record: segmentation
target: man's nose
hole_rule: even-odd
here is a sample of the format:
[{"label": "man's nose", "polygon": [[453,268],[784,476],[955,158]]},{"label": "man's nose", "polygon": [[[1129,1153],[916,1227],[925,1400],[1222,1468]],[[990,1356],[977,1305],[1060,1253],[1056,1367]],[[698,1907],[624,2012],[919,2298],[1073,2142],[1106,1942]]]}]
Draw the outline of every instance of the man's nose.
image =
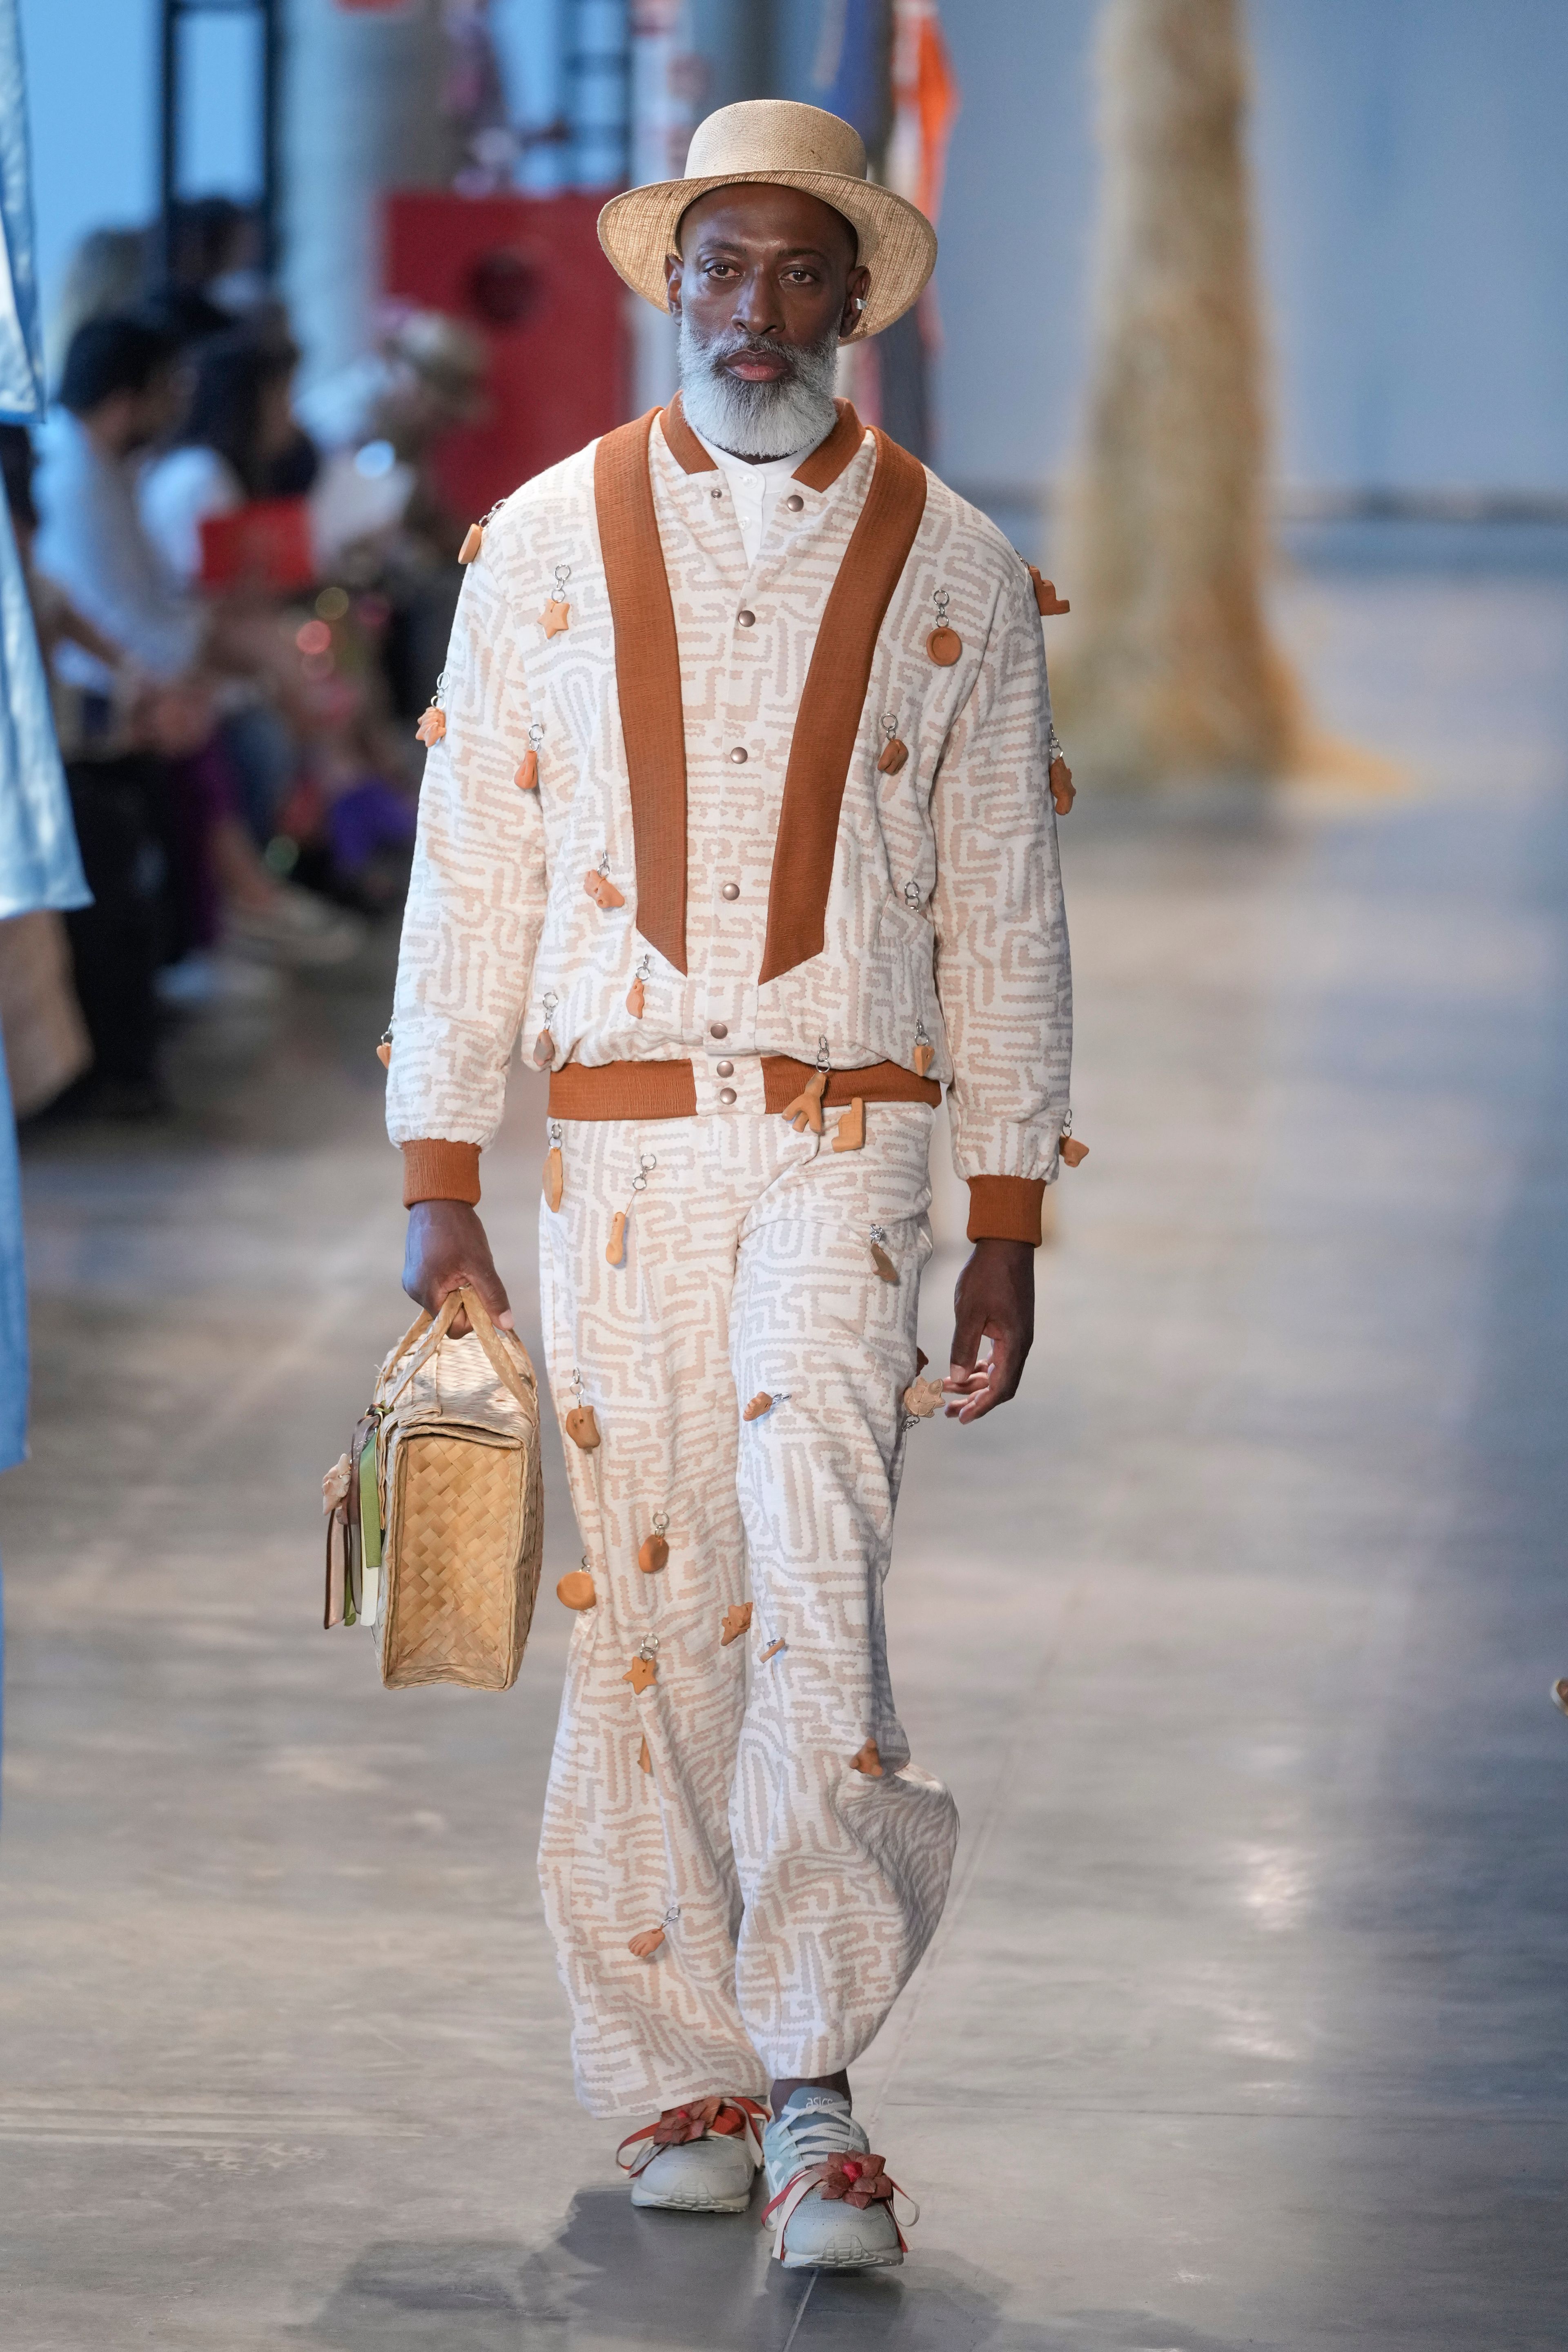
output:
[{"label": "man's nose", "polygon": [[737,328],[753,337],[778,331],[781,322],[777,315],[770,273],[759,268],[747,273],[737,290],[732,320]]}]

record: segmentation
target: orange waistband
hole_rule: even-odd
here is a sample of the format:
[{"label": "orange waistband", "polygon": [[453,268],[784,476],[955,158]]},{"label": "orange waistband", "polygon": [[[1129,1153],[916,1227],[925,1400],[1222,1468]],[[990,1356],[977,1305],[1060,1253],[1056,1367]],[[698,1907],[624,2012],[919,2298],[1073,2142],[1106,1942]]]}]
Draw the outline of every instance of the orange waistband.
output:
[{"label": "orange waistband", "polygon": [[[566,1121],[642,1120],[696,1117],[697,1109],[695,1076],[691,1061],[622,1061],[598,1066],[568,1065],[550,1074],[548,1116]],[[823,1099],[827,1108],[844,1108],[856,1098],[874,1102],[920,1102],[934,1108],[942,1101],[940,1085],[889,1060],[867,1067],[831,1071]],[[781,1112],[813,1074],[812,1066],[783,1055],[762,1056],[766,1110]]]}]

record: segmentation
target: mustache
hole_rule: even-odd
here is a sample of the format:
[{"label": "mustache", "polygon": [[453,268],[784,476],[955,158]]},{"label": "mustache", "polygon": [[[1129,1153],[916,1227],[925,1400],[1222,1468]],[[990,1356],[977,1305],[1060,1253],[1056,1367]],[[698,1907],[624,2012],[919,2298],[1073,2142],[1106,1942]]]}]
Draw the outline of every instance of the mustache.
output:
[{"label": "mustache", "polygon": [[768,336],[749,336],[739,331],[721,332],[710,339],[697,338],[706,365],[713,372],[722,369],[730,360],[741,356],[766,356],[782,360],[792,375],[797,371],[800,355],[795,348],[775,338]]}]

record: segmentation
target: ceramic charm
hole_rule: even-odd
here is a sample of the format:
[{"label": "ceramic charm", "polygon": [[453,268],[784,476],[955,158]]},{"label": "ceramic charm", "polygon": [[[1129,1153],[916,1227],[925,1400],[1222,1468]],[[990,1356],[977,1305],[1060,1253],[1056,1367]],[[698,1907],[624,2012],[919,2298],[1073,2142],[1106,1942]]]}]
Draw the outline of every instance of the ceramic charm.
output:
[{"label": "ceramic charm", "polygon": [[764,1416],[771,1409],[775,1400],[767,1391],[758,1391],[743,1409],[743,1421],[752,1422]]},{"label": "ceramic charm", "polygon": [[556,1592],[558,1600],[570,1610],[582,1612],[595,1606],[596,1592],[592,1575],[587,1572],[585,1559],[581,1570],[568,1572],[557,1582]]},{"label": "ceramic charm", "polygon": [[638,1653],[622,1680],[630,1684],[636,1695],[640,1695],[656,1681],[658,1674],[657,1654],[659,1646],[658,1637],[653,1633],[645,1637]]},{"label": "ceramic charm", "polygon": [[564,1424],[566,1433],[582,1451],[590,1452],[596,1449],[602,1442],[593,1407],[579,1405],[567,1412]]},{"label": "ceramic charm", "polygon": [[854,1097],[848,1109],[840,1114],[831,1147],[836,1153],[862,1150],[865,1142],[865,1104],[861,1097]]},{"label": "ceramic charm", "polygon": [[584,889],[603,910],[625,906],[625,896],[608,877],[609,857],[606,850],[598,868],[590,870],[584,877]]},{"label": "ceramic charm", "polygon": [[958,661],[963,650],[962,639],[947,623],[947,606],[950,600],[949,591],[940,588],[933,593],[937,613],[937,624],[927,638],[927,651],[931,660],[939,667],[952,667]]},{"label": "ceramic charm", "polygon": [[1054,583],[1043,577],[1038,568],[1031,564],[1027,568],[1029,572],[1037,610],[1042,616],[1053,616],[1068,613],[1071,610],[1069,602],[1058,597]]},{"label": "ceramic charm", "polygon": [[824,1131],[822,1103],[829,1075],[826,1069],[820,1068],[815,1072],[799,1095],[785,1106],[783,1114],[798,1134],[808,1129],[819,1135]]},{"label": "ceramic charm", "polygon": [[788,1645],[782,1638],[775,1640],[761,1653],[759,1663],[766,1663],[777,1654],[785,1651]]},{"label": "ceramic charm", "polygon": [[642,1932],[629,1940],[628,1950],[640,1959],[651,1959],[666,1941],[666,1931],[662,1926]]},{"label": "ceramic charm", "polygon": [[753,1603],[747,1601],[731,1605],[725,1612],[721,1622],[721,1646],[729,1646],[749,1630],[752,1622]]},{"label": "ceramic charm", "polygon": [[923,1420],[931,1417],[942,1402],[943,1392],[940,1383],[918,1376],[904,1392],[902,1402],[906,1412],[915,1419]]},{"label": "ceramic charm", "polygon": [[928,1076],[934,1059],[934,1050],[924,1026],[923,1018],[918,1024],[915,1043],[911,1057],[913,1067],[921,1077]]},{"label": "ceramic charm", "polygon": [[515,774],[514,781],[518,788],[524,791],[538,790],[540,775],[539,754],[543,730],[541,722],[535,720],[529,730],[528,745]]},{"label": "ceramic charm", "polygon": [[886,740],[877,761],[878,772],[885,775],[894,775],[900,772],[909,758],[908,747],[898,738],[896,716],[889,714],[883,717],[881,723]]},{"label": "ceramic charm", "polygon": [[551,1145],[546,1157],[543,1180],[544,1196],[552,1213],[559,1213],[563,1196],[564,1181],[563,1156],[562,1149],[563,1129],[560,1122],[552,1122],[550,1127]]},{"label": "ceramic charm", "polygon": [[533,1049],[532,1058],[537,1067],[547,1068],[553,1063],[556,1048],[552,1031],[553,1013],[559,1001],[553,992],[547,991],[542,999],[545,1024],[537,1036]]},{"label": "ceramic charm", "polygon": [[883,1777],[884,1769],[875,1738],[868,1738],[851,1760],[851,1769],[868,1777],[877,1778]]},{"label": "ceramic charm", "polygon": [[884,1245],[887,1238],[886,1228],[880,1224],[870,1227],[870,1249],[874,1267],[880,1279],[889,1284],[897,1284],[900,1278],[897,1268]]},{"label": "ceramic charm", "polygon": [[644,956],[638,963],[626,999],[626,1009],[634,1018],[642,1019],[646,1003],[646,981],[651,961],[651,957]]},{"label": "ceramic charm", "polygon": [[571,567],[567,565],[556,566],[554,593],[548,598],[539,619],[547,639],[568,630],[570,607],[564,596],[564,590],[571,574]]},{"label": "ceramic charm", "polygon": [[645,1539],[638,1551],[638,1567],[646,1574],[660,1573],[668,1564],[670,1550],[667,1540],[668,1517],[663,1513],[655,1513],[652,1523],[653,1532]]},{"label": "ceramic charm", "polygon": [[375,1049],[377,1056],[384,1068],[389,1068],[392,1055],[392,1032],[389,1026],[383,1035]]}]

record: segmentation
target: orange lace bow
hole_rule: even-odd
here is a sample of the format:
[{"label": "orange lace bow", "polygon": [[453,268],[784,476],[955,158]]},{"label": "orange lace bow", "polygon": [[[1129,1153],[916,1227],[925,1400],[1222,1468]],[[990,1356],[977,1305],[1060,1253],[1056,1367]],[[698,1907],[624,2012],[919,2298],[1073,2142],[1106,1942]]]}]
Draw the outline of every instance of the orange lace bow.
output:
[{"label": "orange lace bow", "polygon": [[[731,2100],[714,2095],[665,2111],[657,2122],[627,2137],[617,2151],[617,2160],[626,2171],[638,2173],[664,2148],[693,2143],[708,2136],[729,2137],[747,2133],[752,2141],[754,2160],[760,2162],[759,2126],[766,2123],[766,2110],[749,2099]],[[628,2163],[624,2152],[634,2147],[637,2151]]]}]

